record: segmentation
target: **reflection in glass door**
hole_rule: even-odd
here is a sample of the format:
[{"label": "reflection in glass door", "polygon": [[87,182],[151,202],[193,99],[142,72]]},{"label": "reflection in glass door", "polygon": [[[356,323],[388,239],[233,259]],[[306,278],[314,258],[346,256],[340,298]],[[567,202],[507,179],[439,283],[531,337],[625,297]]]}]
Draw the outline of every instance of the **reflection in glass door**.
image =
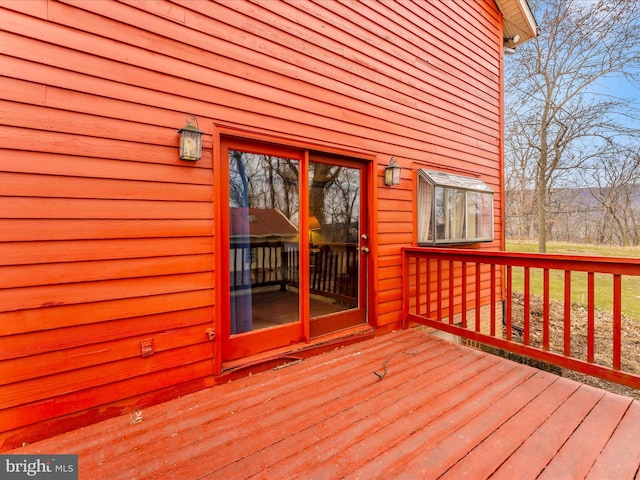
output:
[{"label": "reflection in glass door", "polygon": [[229,229],[230,279],[230,334],[234,335],[300,321],[298,280],[299,236],[299,212],[298,161],[273,155],[259,154],[236,150],[228,150],[229,171]]},{"label": "reflection in glass door", "polygon": [[325,157],[315,154],[308,167],[309,225],[309,264],[310,286],[309,290],[310,332],[313,337],[365,322],[364,293],[365,262],[361,261],[362,252],[368,251],[366,244],[367,237],[362,220],[361,194],[364,175],[362,165],[330,157]]}]

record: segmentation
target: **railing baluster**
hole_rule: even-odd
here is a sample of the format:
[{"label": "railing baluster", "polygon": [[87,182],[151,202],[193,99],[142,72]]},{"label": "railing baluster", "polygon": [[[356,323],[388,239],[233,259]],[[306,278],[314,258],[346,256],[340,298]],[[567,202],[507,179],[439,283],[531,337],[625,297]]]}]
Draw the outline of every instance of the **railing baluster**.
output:
[{"label": "railing baluster", "polygon": [[613,367],[616,371],[621,369],[621,274],[614,274],[613,281]]},{"label": "railing baluster", "polygon": [[564,281],[564,356],[571,356],[571,270],[565,270]]},{"label": "railing baluster", "polygon": [[594,272],[588,272],[587,303],[588,316],[587,323],[587,362],[593,363],[595,359],[595,291]]},{"label": "railing baluster", "polygon": [[[241,255],[239,260],[241,273],[241,286],[244,287],[250,282],[250,274],[251,276],[250,268],[247,273],[247,271],[245,268],[245,261],[247,257],[247,252],[251,251],[245,246],[247,245],[242,245],[241,250]],[[249,277],[247,280],[247,274]]]},{"label": "railing baluster", "polygon": [[512,266],[506,266],[506,311],[505,313],[506,317],[505,321],[506,333],[506,340],[511,341],[512,339],[512,297],[513,293],[512,284]]},{"label": "railing baluster", "polygon": [[449,319],[449,324],[454,324],[454,265],[452,260],[450,260],[448,265],[449,271],[449,313],[448,315]]},{"label": "railing baluster", "polygon": [[550,347],[549,330],[549,310],[550,300],[549,269],[545,268],[543,272],[543,349],[548,351]]},{"label": "railing baluster", "polygon": [[338,263],[340,254],[341,253],[337,252],[331,256],[332,262],[330,278],[330,282],[329,289],[334,293],[338,293],[337,285],[338,273]]},{"label": "railing baluster", "polygon": [[523,337],[523,343],[528,346],[530,342],[530,267],[526,266],[524,269],[524,293],[523,330],[524,328]]}]

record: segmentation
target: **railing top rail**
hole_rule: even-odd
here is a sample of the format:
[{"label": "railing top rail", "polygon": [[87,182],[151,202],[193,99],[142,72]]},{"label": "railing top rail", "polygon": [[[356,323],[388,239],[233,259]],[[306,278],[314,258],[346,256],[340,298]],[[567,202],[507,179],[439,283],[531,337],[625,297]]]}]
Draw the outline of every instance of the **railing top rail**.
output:
[{"label": "railing top rail", "polygon": [[428,258],[438,258],[448,260],[466,261],[498,264],[503,265],[578,271],[583,272],[590,272],[640,276],[640,258],[594,256],[558,254],[507,252],[503,251],[468,249],[452,249],[432,247],[402,247],[403,254]]}]

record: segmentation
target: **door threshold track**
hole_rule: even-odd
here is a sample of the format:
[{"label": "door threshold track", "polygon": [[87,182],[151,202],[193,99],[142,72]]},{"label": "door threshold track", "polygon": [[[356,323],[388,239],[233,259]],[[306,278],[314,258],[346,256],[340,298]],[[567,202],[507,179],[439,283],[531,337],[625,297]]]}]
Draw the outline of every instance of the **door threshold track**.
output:
[{"label": "door threshold track", "polygon": [[293,364],[301,362],[306,358],[339,348],[343,346],[369,339],[376,336],[376,330],[369,325],[363,325],[351,328],[313,339],[308,343],[299,343],[278,349],[223,363],[223,372],[215,377],[217,383],[223,383],[272,369],[281,369]]}]

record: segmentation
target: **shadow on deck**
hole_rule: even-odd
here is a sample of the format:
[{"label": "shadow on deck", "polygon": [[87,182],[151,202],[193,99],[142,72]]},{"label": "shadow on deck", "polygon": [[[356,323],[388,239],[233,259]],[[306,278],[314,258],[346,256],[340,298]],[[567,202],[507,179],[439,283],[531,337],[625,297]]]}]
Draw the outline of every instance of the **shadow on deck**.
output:
[{"label": "shadow on deck", "polygon": [[186,396],[139,412],[142,420],[132,424],[129,416],[115,418],[6,453],[78,453],[80,478],[94,479],[211,478],[237,479],[432,478],[554,478],[637,478],[640,459],[640,403],[635,401],[412,330],[403,330],[374,338]]}]

